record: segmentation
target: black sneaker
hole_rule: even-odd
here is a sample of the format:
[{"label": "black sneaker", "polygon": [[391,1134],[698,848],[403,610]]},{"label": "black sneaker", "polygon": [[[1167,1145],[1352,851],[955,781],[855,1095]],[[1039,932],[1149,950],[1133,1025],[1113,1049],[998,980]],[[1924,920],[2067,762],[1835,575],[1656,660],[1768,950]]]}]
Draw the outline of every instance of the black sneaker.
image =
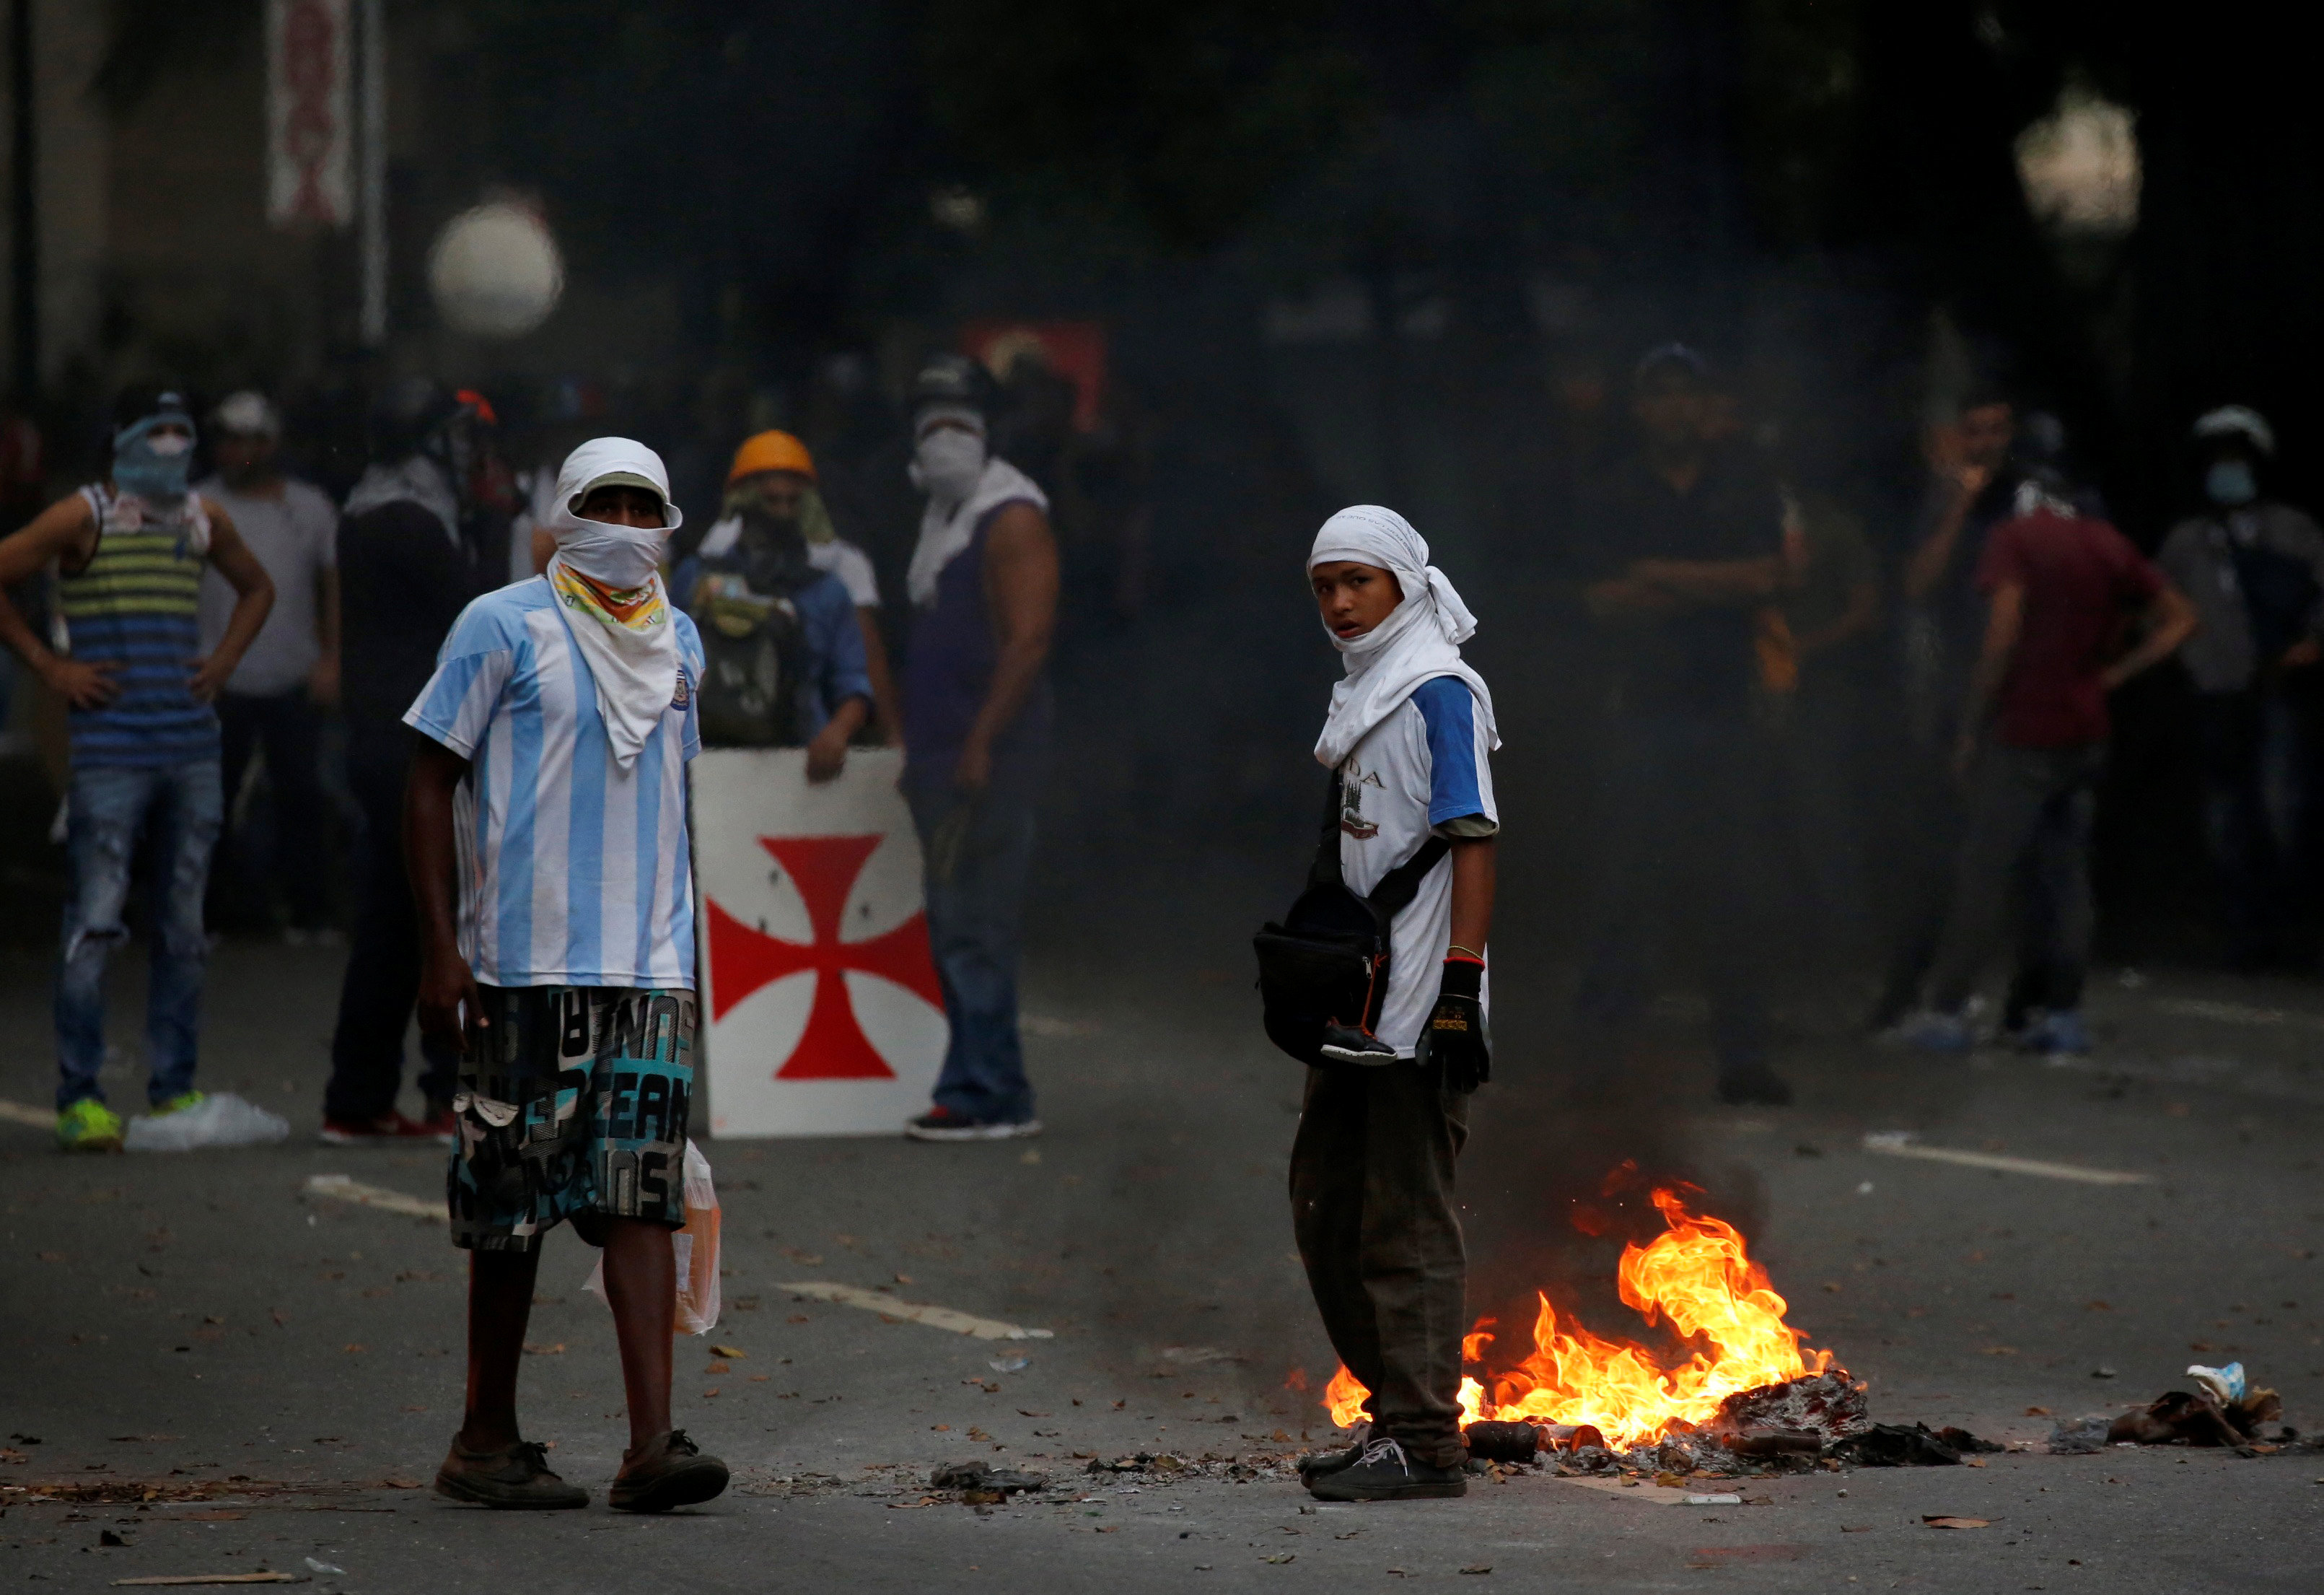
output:
[{"label": "black sneaker", "polygon": [[1397,1050],[1367,1031],[1335,1024],[1326,1024],[1319,1050],[1324,1057],[1344,1062],[1376,1064],[1397,1062]]},{"label": "black sneaker", "polygon": [[1370,1440],[1354,1463],[1318,1477],[1308,1483],[1309,1492],[1318,1499],[1341,1502],[1457,1498],[1466,1495],[1467,1473],[1464,1466],[1439,1467],[1411,1458],[1398,1442],[1390,1439]]},{"label": "black sneaker", "polygon": [[1728,1104],[1779,1107],[1790,1106],[1794,1099],[1790,1085],[1764,1062],[1752,1062],[1722,1070],[1718,1079],[1716,1090],[1719,1101]]},{"label": "black sneaker", "polygon": [[567,1483],[547,1467],[544,1446],[535,1442],[519,1442],[508,1447],[482,1451],[464,1449],[456,1434],[449,1454],[435,1479],[434,1490],[451,1498],[506,1509],[572,1509],[586,1507],[589,1498],[586,1489]]},{"label": "black sneaker", "polygon": [[729,1470],[721,1460],[705,1455],[683,1431],[672,1430],[650,1441],[628,1456],[609,1490],[608,1500],[613,1508],[638,1512],[660,1512],[708,1500],[723,1493],[729,1482]]},{"label": "black sneaker", "polygon": [[1013,1121],[975,1119],[940,1106],[908,1121],[903,1133],[909,1138],[930,1142],[991,1141],[1029,1137],[1040,1134],[1043,1127],[1038,1119]]},{"label": "black sneaker", "polygon": [[1306,1453],[1297,1460],[1296,1470],[1303,1485],[1311,1485],[1315,1479],[1349,1468],[1360,1461],[1370,1436],[1370,1423],[1360,1423],[1351,1433],[1350,1444],[1344,1448]]}]

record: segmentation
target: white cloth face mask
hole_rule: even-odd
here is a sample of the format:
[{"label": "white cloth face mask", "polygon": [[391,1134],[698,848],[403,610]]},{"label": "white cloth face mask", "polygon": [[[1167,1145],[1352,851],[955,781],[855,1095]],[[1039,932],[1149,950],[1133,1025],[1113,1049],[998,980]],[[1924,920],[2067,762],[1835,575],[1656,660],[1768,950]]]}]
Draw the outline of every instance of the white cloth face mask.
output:
[{"label": "white cloth face mask", "polygon": [[557,537],[558,551],[568,566],[601,586],[616,592],[629,591],[648,584],[659,566],[669,527],[640,528],[575,518]]},{"label": "white cloth face mask", "polygon": [[986,461],[986,443],[982,437],[953,425],[932,428],[916,445],[913,472],[917,484],[940,500],[964,499],[976,487],[982,475]]}]

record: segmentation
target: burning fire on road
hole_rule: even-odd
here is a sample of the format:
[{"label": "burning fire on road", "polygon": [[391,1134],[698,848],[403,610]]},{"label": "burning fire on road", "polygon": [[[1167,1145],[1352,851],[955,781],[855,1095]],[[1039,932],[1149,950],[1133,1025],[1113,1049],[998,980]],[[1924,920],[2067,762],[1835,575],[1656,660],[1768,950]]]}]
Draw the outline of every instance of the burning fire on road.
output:
[{"label": "burning fire on road", "polygon": [[[1650,1192],[1666,1229],[1644,1245],[1628,1244],[1617,1267],[1620,1300],[1652,1327],[1663,1321],[1693,1347],[1667,1362],[1637,1342],[1604,1340],[1570,1316],[1563,1321],[1545,1292],[1539,1293],[1531,1354],[1497,1372],[1463,1378],[1461,1396],[1464,1426],[1484,1422],[1595,1430],[1610,1450],[1628,1450],[1713,1423],[1732,1396],[1831,1373],[1841,1389],[1847,1383],[1829,1351],[1803,1349],[1805,1333],[1784,1323],[1787,1303],[1771,1286],[1765,1268],[1749,1257],[1741,1232],[1720,1219],[1688,1211],[1683,1193],[1694,1188],[1672,1185]],[[1368,1392],[1345,1367],[1341,1367],[1323,1397],[1334,1423],[1347,1428],[1361,1421]],[[1499,1324],[1487,1317],[1464,1341],[1465,1359],[1486,1368]]]}]

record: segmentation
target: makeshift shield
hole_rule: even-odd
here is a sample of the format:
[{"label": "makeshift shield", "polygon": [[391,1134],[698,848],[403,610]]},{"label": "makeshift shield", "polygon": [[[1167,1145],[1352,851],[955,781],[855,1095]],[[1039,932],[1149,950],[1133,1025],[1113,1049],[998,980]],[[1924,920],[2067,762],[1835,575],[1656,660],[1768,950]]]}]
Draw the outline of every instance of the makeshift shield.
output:
[{"label": "makeshift shield", "polygon": [[927,942],[919,850],[906,802],[895,788],[902,756],[888,750],[853,750],[841,776],[823,785],[807,782],[803,749],[710,749],[693,761],[692,830],[696,860],[711,1134],[722,1137],[897,1133],[927,1102],[949,1036]]}]

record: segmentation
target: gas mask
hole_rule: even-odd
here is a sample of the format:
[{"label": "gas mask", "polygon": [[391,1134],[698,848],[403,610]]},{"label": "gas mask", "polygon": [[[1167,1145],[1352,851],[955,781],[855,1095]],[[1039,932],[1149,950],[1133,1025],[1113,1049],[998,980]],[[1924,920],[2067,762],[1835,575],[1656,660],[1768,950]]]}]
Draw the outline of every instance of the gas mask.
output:
[{"label": "gas mask", "polygon": [[800,520],[795,516],[778,517],[756,508],[742,512],[743,533],[741,542],[744,579],[753,592],[786,598],[819,574],[808,561],[808,548]]},{"label": "gas mask", "polygon": [[2256,497],[2255,474],[2249,461],[2238,459],[2224,459],[2213,462],[2206,471],[2205,494],[2214,504],[2223,507],[2236,507],[2248,504]]}]

